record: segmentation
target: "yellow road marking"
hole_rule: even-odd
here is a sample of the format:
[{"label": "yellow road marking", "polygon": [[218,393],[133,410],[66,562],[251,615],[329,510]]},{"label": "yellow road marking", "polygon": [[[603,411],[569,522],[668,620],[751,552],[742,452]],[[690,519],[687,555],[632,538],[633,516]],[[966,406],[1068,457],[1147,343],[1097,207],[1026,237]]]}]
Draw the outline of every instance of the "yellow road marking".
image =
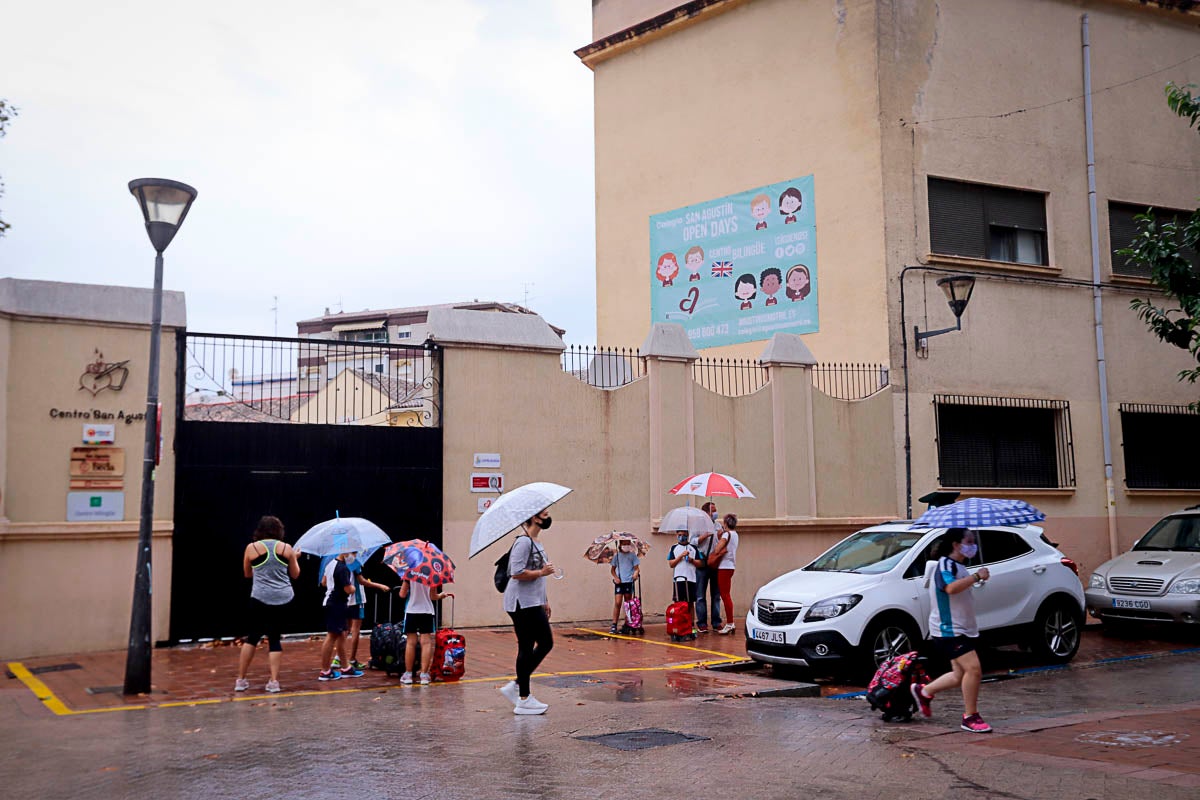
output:
[{"label": "yellow road marking", "polygon": [[[389,691],[404,687],[397,685],[275,693],[258,695],[242,695],[229,698],[212,698],[75,710],[68,707],[38,678],[19,662],[8,662],[7,667],[50,711],[59,716],[66,716],[162,708],[172,708],[222,704],[228,702],[260,701],[269,699]],[[632,641],[689,651],[718,657],[680,664],[639,667],[628,667],[536,673],[532,677],[544,678],[549,677],[694,669],[744,660],[741,656],[674,643],[662,642],[614,634],[585,628],[575,630],[608,638]],[[442,682],[410,688],[419,689],[439,685],[491,683],[513,680],[514,675],[465,679],[455,682]]]}]

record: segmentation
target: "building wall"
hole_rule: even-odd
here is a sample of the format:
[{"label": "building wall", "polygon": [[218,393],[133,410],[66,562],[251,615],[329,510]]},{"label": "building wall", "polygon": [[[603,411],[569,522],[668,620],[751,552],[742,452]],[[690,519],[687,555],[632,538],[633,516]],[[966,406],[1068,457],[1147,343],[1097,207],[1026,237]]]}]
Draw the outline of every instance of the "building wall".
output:
[{"label": "building wall", "polygon": [[[701,21],[659,38],[646,35],[625,44],[615,56],[603,51],[583,58],[594,69],[597,243],[597,321],[599,342],[612,346],[636,346],[649,328],[649,216],[776,181],[814,174],[821,329],[804,340],[820,361],[884,361],[886,336],[879,125],[876,95],[875,16],[871,4],[835,4],[779,0],[720,4]],[[708,350],[707,355],[755,357],[764,341]],[[595,5],[595,19],[618,4]]]},{"label": "building wall", "polygon": [[[0,461],[0,604],[6,611],[0,631],[0,658],[122,647],[127,642],[136,558],[144,428],[141,420],[128,424],[120,417],[145,413],[146,406],[150,292],[146,290],[0,279]],[[174,328],[184,325],[183,297],[170,291],[165,300],[159,393],[163,408],[163,460],[157,469],[153,537],[153,637],[166,639],[171,577],[171,519],[173,514],[175,387]],[[98,522],[65,522],[71,449],[82,444],[84,424],[98,421],[115,425],[115,445],[125,450],[124,520]],[[81,376],[99,348],[107,363],[128,360],[129,375],[121,391],[104,390],[93,396],[81,387]],[[51,418],[51,409],[83,412],[91,417]],[[100,421],[97,412],[114,416]]]},{"label": "building wall", "polygon": [[[900,384],[901,327],[908,333],[914,496],[939,486],[933,393],[1068,400],[1070,404],[1076,475],[1074,490],[1008,492],[1029,500],[1047,513],[1046,531],[1088,571],[1109,557],[1101,413],[1111,424],[1119,549],[1124,550],[1162,514],[1196,501],[1197,493],[1124,490],[1119,403],[1187,404],[1195,393],[1174,378],[1189,363],[1186,354],[1153,339],[1129,308],[1130,299],[1145,295],[1146,283],[1112,276],[1107,211],[1109,200],[1193,209],[1200,148],[1195,132],[1167,109],[1162,90],[1167,79],[1182,83],[1200,80],[1200,65],[1188,60],[1200,43],[1195,16],[1158,12],[1136,3],[1009,0],[1000,14],[994,1],[958,0],[937,4],[878,2],[880,111],[883,151],[890,316],[900,321],[899,274],[909,264],[980,272],[962,332],[929,340],[928,358],[917,358],[910,338],[913,324],[924,330],[952,325],[954,320],[934,280],[943,273],[910,271],[905,279],[906,318],[889,329],[892,373]],[[1046,192],[1049,268],[1038,269],[930,255],[927,179],[930,175]],[[1109,408],[1100,408],[1091,286],[1051,286],[1038,279],[1092,280],[1080,17],[1089,13],[1094,116],[1101,280],[1115,284],[1102,291]],[[903,386],[895,398],[898,491],[903,494]]]}]

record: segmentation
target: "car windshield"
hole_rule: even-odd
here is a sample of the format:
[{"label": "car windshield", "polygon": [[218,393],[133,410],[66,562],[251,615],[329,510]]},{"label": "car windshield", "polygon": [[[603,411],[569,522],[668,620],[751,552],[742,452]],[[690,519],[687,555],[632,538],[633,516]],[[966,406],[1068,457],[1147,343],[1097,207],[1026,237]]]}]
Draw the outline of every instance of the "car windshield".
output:
[{"label": "car windshield", "polygon": [[911,548],[924,537],[926,531],[861,531],[844,540],[820,556],[804,569],[811,571],[830,571],[875,574],[887,572],[894,568]]},{"label": "car windshield", "polygon": [[1133,551],[1179,551],[1200,552],[1200,516],[1174,516],[1163,519],[1159,522],[1132,547]]}]

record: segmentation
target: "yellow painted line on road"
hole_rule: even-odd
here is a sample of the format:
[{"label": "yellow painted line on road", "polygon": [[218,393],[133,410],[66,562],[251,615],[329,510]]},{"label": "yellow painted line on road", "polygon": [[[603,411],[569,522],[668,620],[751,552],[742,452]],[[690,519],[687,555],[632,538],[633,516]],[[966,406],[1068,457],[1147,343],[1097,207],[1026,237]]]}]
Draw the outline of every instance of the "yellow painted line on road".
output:
[{"label": "yellow painted line on road", "polygon": [[746,660],[739,656],[718,651],[714,651],[687,645],[670,642],[663,642],[652,640],[647,640],[642,637],[634,637],[617,634],[613,634],[603,631],[584,628],[577,628],[580,631],[608,638],[639,642],[647,644],[698,652],[719,657],[724,661],[739,661]]},{"label": "yellow painted line on road", "polygon": [[40,701],[50,710],[57,715],[69,715],[73,713],[42,681],[35,676],[20,662],[8,662],[7,667],[10,672],[28,688],[32,691],[36,698]]}]

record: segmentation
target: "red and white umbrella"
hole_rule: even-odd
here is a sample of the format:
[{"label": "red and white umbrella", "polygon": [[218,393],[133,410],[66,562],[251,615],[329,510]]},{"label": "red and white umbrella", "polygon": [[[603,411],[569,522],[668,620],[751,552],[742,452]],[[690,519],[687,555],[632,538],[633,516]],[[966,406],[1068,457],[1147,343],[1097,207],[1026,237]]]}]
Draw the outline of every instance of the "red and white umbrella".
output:
[{"label": "red and white umbrella", "polygon": [[709,472],[695,475],[686,478],[670,490],[668,494],[679,495],[693,495],[705,497],[755,498],[754,494],[736,478],[721,473]]}]

